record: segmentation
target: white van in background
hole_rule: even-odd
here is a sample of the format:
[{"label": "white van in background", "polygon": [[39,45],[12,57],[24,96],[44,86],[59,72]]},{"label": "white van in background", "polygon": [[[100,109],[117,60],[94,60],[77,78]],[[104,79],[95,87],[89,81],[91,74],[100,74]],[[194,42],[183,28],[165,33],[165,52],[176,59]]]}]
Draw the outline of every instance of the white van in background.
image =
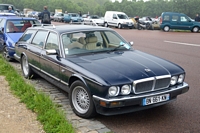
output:
[{"label": "white van in background", "polygon": [[105,27],[112,26],[117,27],[121,29],[122,28],[126,28],[126,27],[131,29],[134,28],[134,24],[132,20],[130,20],[128,16],[123,12],[113,11],[106,11],[104,18],[104,25]]}]

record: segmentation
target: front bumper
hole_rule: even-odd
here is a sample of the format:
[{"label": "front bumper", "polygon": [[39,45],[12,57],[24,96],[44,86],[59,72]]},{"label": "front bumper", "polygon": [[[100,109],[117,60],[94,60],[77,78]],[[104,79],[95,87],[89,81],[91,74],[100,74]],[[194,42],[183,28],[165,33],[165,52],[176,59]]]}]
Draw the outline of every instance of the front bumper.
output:
[{"label": "front bumper", "polygon": [[13,47],[9,47],[7,48],[8,50],[8,54],[10,58],[14,58],[15,50],[15,48]]},{"label": "front bumper", "polygon": [[123,28],[134,28],[134,24],[121,24]]},{"label": "front bumper", "polygon": [[[103,98],[93,95],[93,100],[95,104],[97,113],[104,115],[116,115],[120,114],[129,113],[150,108],[162,105],[172,101],[176,99],[178,95],[182,94],[188,91],[189,89],[189,87],[187,83],[182,83],[184,84],[178,85],[175,87],[171,87],[167,89],[157,92],[152,92],[150,93],[137,95],[133,96],[117,98],[113,98],[107,99]],[[168,94],[170,95],[170,99],[167,101],[149,105],[145,106],[142,105],[143,99],[149,97],[160,95],[162,95],[163,94]],[[112,103],[117,103],[116,106],[111,106]],[[104,103],[105,106],[101,106],[100,103]]]}]

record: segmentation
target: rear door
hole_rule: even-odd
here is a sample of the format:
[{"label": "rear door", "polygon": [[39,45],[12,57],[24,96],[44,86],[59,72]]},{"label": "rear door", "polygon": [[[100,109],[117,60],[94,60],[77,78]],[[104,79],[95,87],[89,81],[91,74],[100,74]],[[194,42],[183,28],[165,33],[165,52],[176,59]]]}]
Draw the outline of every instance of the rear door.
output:
[{"label": "rear door", "polygon": [[180,24],[179,23],[179,15],[177,14],[172,14],[170,20],[171,18],[171,23],[169,24],[171,24],[170,28],[173,29],[178,29]]},{"label": "rear door", "polygon": [[28,45],[26,49],[27,49],[27,53],[26,53],[28,57],[28,60],[31,66],[38,70],[40,70],[41,66],[40,61],[40,54],[44,46],[45,40],[47,36],[48,32],[43,30],[39,30],[34,37],[30,45]]}]

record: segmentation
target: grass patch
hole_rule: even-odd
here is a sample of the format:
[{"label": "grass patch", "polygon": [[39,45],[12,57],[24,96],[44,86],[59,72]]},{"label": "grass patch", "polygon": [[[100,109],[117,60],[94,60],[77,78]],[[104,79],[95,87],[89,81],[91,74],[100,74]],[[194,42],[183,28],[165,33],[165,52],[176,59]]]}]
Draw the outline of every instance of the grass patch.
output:
[{"label": "grass patch", "polygon": [[10,88],[10,89],[13,93],[15,95],[19,97],[21,102],[25,103],[27,107],[28,108],[33,111],[37,113],[37,119],[41,122],[46,133],[75,133],[75,131],[72,125],[68,122],[67,121],[64,112],[59,109],[57,104],[53,103],[51,99],[46,95],[40,92],[36,91],[33,85],[26,83],[22,76],[7,62],[5,61],[1,55],[0,56],[0,75],[4,75],[9,84]]}]

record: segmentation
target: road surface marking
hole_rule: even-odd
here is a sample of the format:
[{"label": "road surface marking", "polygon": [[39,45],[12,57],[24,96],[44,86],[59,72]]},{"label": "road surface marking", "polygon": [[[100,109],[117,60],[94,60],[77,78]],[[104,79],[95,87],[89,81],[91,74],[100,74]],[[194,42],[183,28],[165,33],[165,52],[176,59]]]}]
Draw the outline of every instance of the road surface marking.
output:
[{"label": "road surface marking", "polygon": [[167,41],[166,40],[163,42],[170,43],[177,44],[191,46],[200,47],[200,44],[195,44],[185,43],[179,42]]}]

